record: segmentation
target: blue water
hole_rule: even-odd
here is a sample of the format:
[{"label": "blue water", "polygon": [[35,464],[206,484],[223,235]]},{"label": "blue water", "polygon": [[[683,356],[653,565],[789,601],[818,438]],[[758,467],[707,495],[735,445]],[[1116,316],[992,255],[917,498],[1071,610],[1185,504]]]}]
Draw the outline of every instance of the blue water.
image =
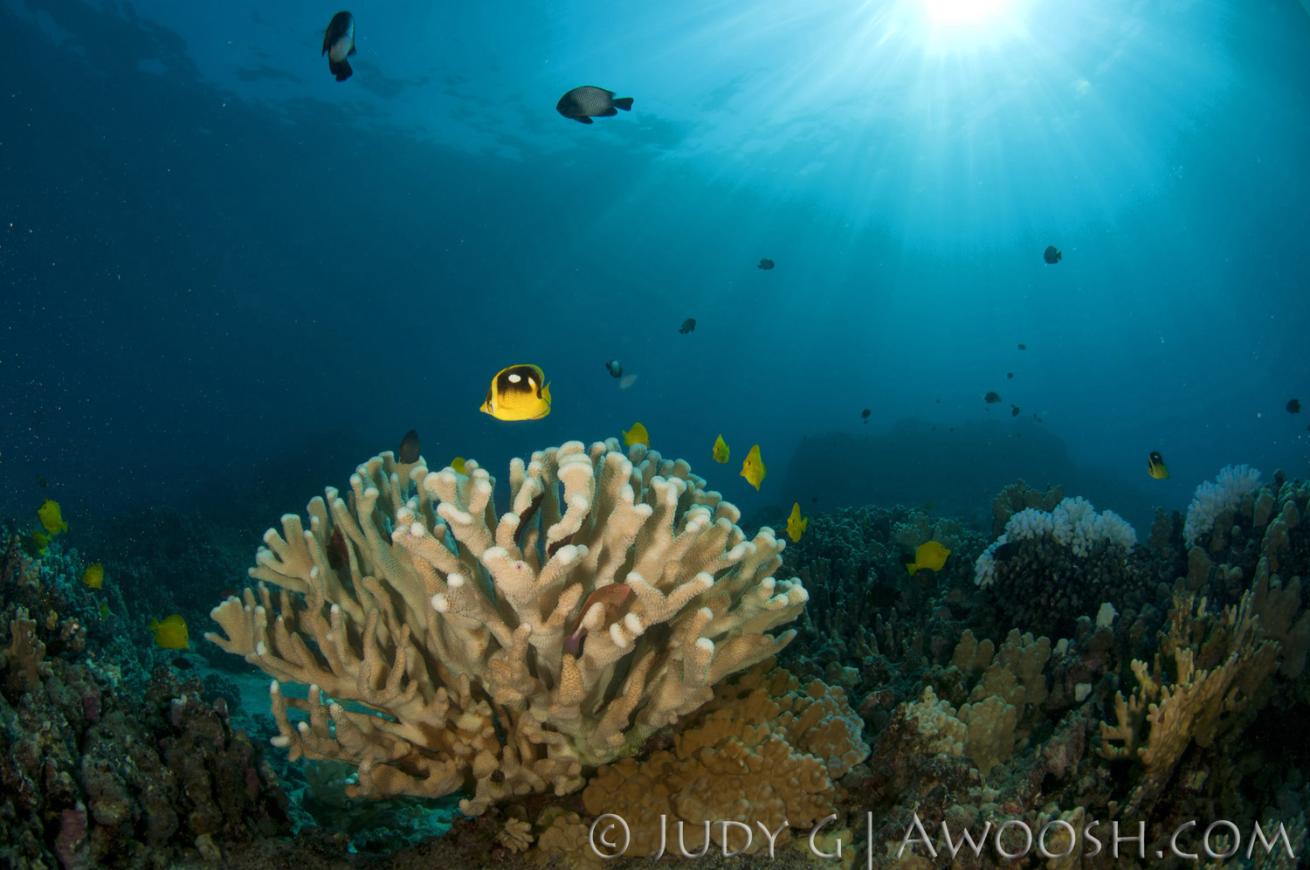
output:
[{"label": "blue water", "polygon": [[[934,22],[922,0],[519,4],[355,3],[359,50],[349,82],[334,82],[318,49],[332,7],[313,2],[200,4],[0,1],[0,514],[24,516],[51,493],[75,519],[161,502],[267,524],[416,426],[430,464],[469,455],[502,476],[506,459],[568,439],[596,440],[643,420],[657,450],[686,458],[733,500],[766,519],[822,486],[791,470],[798,447],[851,488],[839,500],[948,502],[955,490],[990,491],[1017,474],[1089,494],[1142,525],[1154,505],[1183,508],[1194,486],[1230,462],[1307,474],[1310,413],[1288,414],[1288,398],[1310,402],[1310,250],[1303,239],[1310,222],[1310,17],[1297,1],[1011,0],[997,16],[973,23]],[[551,416],[535,423],[502,423],[477,411],[494,371],[518,361],[542,365],[556,397]],[[560,93],[593,83],[635,98],[634,111],[584,127],[553,111]],[[943,439],[884,487],[889,442],[919,443],[927,432]],[[759,494],[735,474],[747,448],[758,441],[770,472]],[[1162,450],[1174,476],[1160,483],[1144,475],[1147,452]],[[734,450],[731,465],[713,466],[709,446],[721,431]],[[624,392],[603,368],[616,356],[638,381]],[[1056,267],[1041,261],[1048,243],[1065,253]]]}]

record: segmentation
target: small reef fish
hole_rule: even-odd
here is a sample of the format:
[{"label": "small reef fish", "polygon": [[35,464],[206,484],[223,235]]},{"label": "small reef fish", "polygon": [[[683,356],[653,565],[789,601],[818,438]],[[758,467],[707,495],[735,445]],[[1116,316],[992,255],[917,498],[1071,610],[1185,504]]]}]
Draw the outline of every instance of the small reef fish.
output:
[{"label": "small reef fish", "polygon": [[939,542],[935,540],[931,540],[922,544],[917,548],[914,561],[906,565],[907,571],[912,575],[923,569],[939,572],[952,552]]},{"label": "small reef fish", "polygon": [[405,464],[414,464],[420,459],[421,445],[419,436],[416,430],[410,429],[403,437],[396,451],[396,456],[399,462]]},{"label": "small reef fish", "polygon": [[625,446],[631,446],[638,444],[649,447],[650,443],[649,433],[642,422],[638,421],[633,424],[631,428],[623,431],[622,436]]},{"label": "small reef fish", "polygon": [[989,391],[985,394],[984,399],[985,403],[990,404],[995,404],[1001,402],[1001,397],[996,391]]},{"label": "small reef fish", "polygon": [[861,416],[863,421],[866,425],[871,416],[871,409],[866,407],[861,412]]},{"label": "small reef fish", "polygon": [[605,117],[618,115],[618,110],[631,111],[634,101],[632,97],[616,98],[615,92],[595,86],[580,86],[570,90],[561,97],[556,106],[557,110],[562,116],[576,120],[584,124],[593,124],[592,117]]},{"label": "small reef fish", "polygon": [[347,57],[356,54],[355,37],[355,19],[349,11],[341,11],[334,15],[325,32],[321,55],[328,55],[329,69],[339,83],[348,79],[354,74]]},{"label": "small reef fish", "polygon": [[1288,400],[1285,407],[1288,413],[1293,414],[1298,414],[1301,410],[1301,404],[1298,398],[1293,398]]},{"label": "small reef fish", "polygon": [[42,558],[46,555],[53,536],[44,532],[38,530],[30,533],[23,542],[23,549],[32,558]]},{"label": "small reef fish", "polygon": [[46,499],[37,511],[38,518],[45,531],[52,537],[68,530],[68,523],[63,519],[60,505],[56,500]]},{"label": "small reef fish", "polygon": [[166,649],[187,649],[189,645],[189,633],[185,619],[179,614],[173,614],[162,620],[151,620],[148,627],[154,636],[155,642],[158,647]]},{"label": "small reef fish", "polygon": [[695,318],[687,318],[682,324],[679,329],[679,334],[688,334],[694,332],[696,327],[696,322]]},{"label": "small reef fish", "polygon": [[1026,351],[1027,349],[1027,345],[1023,343],[1019,343],[1016,348],[1021,351]]},{"label": "small reef fish", "polygon": [[587,630],[581,623],[588,612],[595,604],[601,604],[605,612],[605,623],[614,622],[620,611],[633,596],[633,589],[625,583],[611,583],[593,591],[584,602],[578,613],[578,624],[565,638],[563,646],[565,653],[578,658],[582,652]]},{"label": "small reef fish", "polygon": [[456,473],[467,476],[467,471],[466,460],[461,456],[455,456],[451,461],[450,466]]},{"label": "small reef fish", "polygon": [[712,448],[712,456],[715,462],[721,464],[725,464],[729,461],[730,455],[730,448],[720,433],[716,438]]},{"label": "small reef fish", "polygon": [[502,369],[493,377],[480,410],[502,421],[520,421],[540,419],[548,415],[551,409],[551,394],[542,369],[534,364],[516,364]]},{"label": "small reef fish", "polygon": [[1148,457],[1147,468],[1149,476],[1157,480],[1169,479],[1169,472],[1160,452],[1156,451],[1151,451]]},{"label": "small reef fish", "polygon": [[1062,252],[1058,250],[1055,246],[1051,245],[1046,248],[1043,253],[1043,258],[1046,264],[1053,265],[1059,263],[1062,259]]},{"label": "small reef fish", "polygon": [[[348,570],[350,563],[350,556],[349,547],[340,527],[336,527],[333,531],[326,549],[329,565],[334,571],[341,572]],[[226,593],[224,597],[232,596],[237,594],[235,588]]]},{"label": "small reef fish", "polygon": [[104,567],[102,563],[96,562],[87,566],[83,575],[83,585],[90,589],[99,589],[103,587],[104,573]]},{"label": "small reef fish", "polygon": [[767,271],[775,268],[775,263],[772,259],[766,258],[762,258],[759,262],[757,268]]},{"label": "small reef fish", "polygon": [[1012,372],[1007,372],[1006,376],[1008,380],[1012,380],[1014,377],[1014,373]]},{"label": "small reef fish", "polygon": [[753,444],[743,462],[740,474],[751,485],[758,491],[767,474],[767,470],[762,458],[759,444]]},{"label": "small reef fish", "polygon": [[1011,409],[1011,413],[1012,417],[1017,417],[1021,412],[1020,407],[1012,404]]},{"label": "small reef fish", "polygon": [[792,542],[799,542],[807,529],[809,518],[801,516],[800,506],[798,502],[794,503],[786,523],[786,531],[788,536]]},{"label": "small reef fish", "polygon": [[623,368],[621,362],[616,359],[611,359],[605,365],[606,369],[610,376],[616,379],[622,378],[623,373]]}]

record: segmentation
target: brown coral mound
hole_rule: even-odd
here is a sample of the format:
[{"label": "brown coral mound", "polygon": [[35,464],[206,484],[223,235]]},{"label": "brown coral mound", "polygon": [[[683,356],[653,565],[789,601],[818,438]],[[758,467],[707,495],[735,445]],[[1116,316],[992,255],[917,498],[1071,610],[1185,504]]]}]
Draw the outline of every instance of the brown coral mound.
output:
[{"label": "brown coral mound", "polygon": [[[861,723],[841,690],[816,681],[803,685],[789,672],[764,663],[717,692],[715,699],[675,736],[671,748],[658,750],[643,759],[627,758],[601,768],[582,794],[583,806],[592,818],[611,812],[632,821],[630,856],[655,856],[660,844],[660,815],[667,817],[670,847],[676,849],[677,824],[684,824],[686,851],[697,852],[703,849],[757,852],[769,846],[761,825],[778,835],[778,845],[791,840],[791,828],[807,830],[839,809],[842,793],[835,783],[868,755],[869,748],[861,738]],[[572,822],[573,837],[544,836],[538,850],[560,857],[582,856],[587,847],[576,821]],[[719,825],[722,820],[736,820],[753,829],[749,846],[743,827]],[[707,843],[705,822],[711,822]]]}]

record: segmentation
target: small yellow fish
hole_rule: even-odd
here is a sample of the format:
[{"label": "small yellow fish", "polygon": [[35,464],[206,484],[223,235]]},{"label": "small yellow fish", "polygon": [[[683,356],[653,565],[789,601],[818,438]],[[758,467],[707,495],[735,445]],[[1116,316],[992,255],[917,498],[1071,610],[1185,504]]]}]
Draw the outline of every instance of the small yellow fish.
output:
[{"label": "small yellow fish", "polygon": [[638,444],[649,447],[650,443],[649,433],[642,422],[636,421],[630,429],[623,431],[622,435],[625,446],[631,446]]},{"label": "small yellow fish", "polygon": [[466,460],[461,456],[456,456],[451,461],[450,466],[456,473],[467,476],[466,465]]},{"label": "small yellow fish", "polygon": [[1149,476],[1157,480],[1161,480],[1169,478],[1169,472],[1160,452],[1156,451],[1152,451],[1148,457],[1147,469]]},{"label": "small yellow fish", "polygon": [[30,556],[34,558],[42,558],[46,555],[52,536],[40,531],[32,531],[29,536],[29,540],[27,548]]},{"label": "small yellow fish", "polygon": [[92,589],[99,589],[102,587],[104,578],[104,567],[102,563],[97,562],[90,565],[85,569],[83,577],[83,582],[86,587]]},{"label": "small yellow fish", "polygon": [[189,634],[187,625],[184,618],[179,614],[173,614],[161,621],[152,619],[148,629],[153,633],[156,645],[165,649],[187,649],[189,645]]},{"label": "small yellow fish", "polygon": [[545,418],[551,411],[551,393],[541,368],[532,364],[517,364],[505,368],[496,373],[492,380],[480,410],[502,421],[523,421]]},{"label": "small yellow fish", "polygon": [[799,542],[807,529],[809,517],[802,517],[799,502],[794,503],[786,524],[786,531],[789,538],[794,542]]},{"label": "small yellow fish", "polygon": [[721,464],[725,464],[729,461],[730,455],[730,448],[720,433],[714,443],[712,450],[712,454],[714,461]]},{"label": "small yellow fish", "polygon": [[754,443],[743,462],[740,474],[758,491],[762,482],[766,476],[767,470],[761,456],[760,446]]},{"label": "small yellow fish", "polygon": [[940,570],[944,565],[951,551],[939,542],[935,540],[931,540],[922,544],[917,548],[914,562],[906,565],[908,572],[912,575],[920,570],[927,569],[935,572]]},{"label": "small yellow fish", "polygon": [[68,530],[68,525],[63,519],[59,502],[47,498],[37,511],[38,517],[45,530],[52,536]]}]

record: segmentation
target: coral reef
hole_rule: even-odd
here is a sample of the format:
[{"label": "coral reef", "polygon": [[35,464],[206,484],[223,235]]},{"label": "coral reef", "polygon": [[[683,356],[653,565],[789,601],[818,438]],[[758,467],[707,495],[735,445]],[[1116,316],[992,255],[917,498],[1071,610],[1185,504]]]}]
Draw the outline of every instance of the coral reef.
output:
[{"label": "coral reef", "polygon": [[[813,517],[805,537],[783,553],[786,567],[800,576],[812,600],[800,619],[802,630],[781,657],[783,664],[800,674],[841,685],[858,697],[879,690],[885,702],[915,694],[923,667],[949,655],[978,594],[972,580],[971,564],[986,543],[981,535],[952,519],[936,518],[918,509],[899,506],[851,508]],[[953,552],[940,572],[922,571],[911,578],[905,566],[918,544],[937,539]]]},{"label": "coral reef", "polygon": [[206,700],[200,680],[184,680],[166,666],[138,675],[134,658],[108,639],[126,633],[98,627],[88,631],[82,620],[115,621],[94,603],[105,591],[84,589],[80,559],[53,546],[41,560],[6,559],[0,587],[0,739],[6,747],[0,771],[0,862],[8,866],[161,866],[181,860],[218,863],[230,848],[288,831],[284,796],[253,743],[230,723],[226,702]]},{"label": "coral reef", "polygon": [[[179,670],[174,653],[143,655],[128,642],[112,582],[93,592],[73,583],[83,565],[58,539],[38,562],[12,547],[0,565],[0,727],[15,750],[3,770],[4,861],[55,866],[162,863],[326,867],[358,866],[354,851],[389,855],[384,866],[639,866],[658,850],[658,816],[706,866],[813,866],[807,830],[827,819],[816,844],[846,843],[841,865],[995,867],[1001,848],[1023,852],[1022,830],[1047,831],[1046,847],[1069,855],[1041,862],[1031,850],[1015,866],[1100,866],[1080,853],[1113,824],[1147,826],[1141,854],[1168,850],[1175,829],[1197,850],[1189,819],[1230,819],[1240,833],[1211,840],[1247,849],[1255,824],[1301,855],[1310,815],[1310,750],[1294,739],[1310,710],[1310,485],[1276,475],[1222,504],[1188,546],[1182,515],[1161,511],[1141,546],[1111,513],[1015,485],[993,504],[1003,541],[916,509],[864,507],[814,515],[803,541],[785,548],[766,529],[749,542],[736,528],[735,513],[682,466],[612,444],[549,450],[511,468],[509,510],[492,510],[490,476],[471,462],[466,477],[380,457],[361,466],[348,494],[310,503],[308,530],[288,516],[257,559],[258,587],[220,606],[246,635],[217,637],[282,681],[256,733],[322,759],[306,763],[275,752],[286,792],[230,715],[253,682]],[[690,655],[709,651],[686,625],[735,625],[714,637],[705,680],[692,682],[694,706],[660,724],[641,716],[660,709],[659,681],[686,691]],[[592,823],[605,812],[633,821],[626,860],[602,862],[588,846]],[[447,765],[449,798],[353,799],[405,792],[426,765]],[[930,538],[953,550],[941,571],[906,572],[905,558]],[[571,657],[591,699],[575,710],[557,703]],[[758,640],[711,680],[712,661],[751,631]],[[779,830],[774,857],[757,826],[751,844],[734,821]],[[948,856],[943,824],[958,844],[965,830],[984,845]],[[625,722],[607,731],[611,708],[633,691]],[[991,586],[974,582],[985,549],[994,561]],[[354,739],[391,754],[342,757]],[[712,588],[688,591],[706,565],[717,566]],[[784,649],[773,632],[790,620],[800,632]],[[440,692],[446,716],[420,719]],[[1296,866],[1275,853],[1252,866]],[[604,668],[583,663],[625,649]]]},{"label": "coral reef", "polygon": [[1050,512],[1028,507],[1009,516],[1002,534],[977,557],[974,566],[975,583],[989,592],[1003,624],[1054,635],[1069,634],[1079,616],[1093,614],[1107,601],[1118,610],[1140,608],[1156,593],[1148,567],[1132,557],[1137,534],[1123,519],[1108,510],[1098,513],[1084,498],[1064,498]]},{"label": "coral reef", "polygon": [[[250,575],[262,584],[222,603],[212,614],[226,634],[206,637],[269,673],[279,743],[293,756],[342,760],[358,768],[357,796],[442,795],[469,788],[463,810],[476,814],[503,798],[552,790],[559,796],[583,787],[585,769],[631,753],[651,734],[703,706],[720,680],[778,652],[795,632],[769,633],[799,615],[808,597],[800,582],[774,579],[783,546],[766,527],[749,541],[735,524],[740,515],[686,466],[637,445],[626,456],[613,440],[590,447],[574,441],[510,465],[510,509],[498,517],[491,502],[494,480],[475,463],[430,474],[423,461],[403,466],[388,452],[358,467],[348,502],[332,488],[309,504],[309,529],[294,515],[283,516],[283,534],[269,530]],[[281,681],[309,684],[309,698],[291,698],[280,688]],[[291,709],[309,716],[293,725]]]},{"label": "coral reef", "polygon": [[1202,536],[1210,532],[1223,515],[1235,512],[1246,498],[1259,488],[1260,472],[1246,465],[1225,466],[1219,473],[1215,481],[1207,481],[1198,485],[1186,513],[1183,534],[1185,543],[1190,547]]},{"label": "coral reef", "polygon": [[[670,830],[684,824],[686,851],[699,854],[707,848],[755,855],[768,845],[757,824],[773,832],[776,846],[790,842],[793,829],[804,836],[818,821],[840,810],[842,793],[834,784],[867,756],[869,749],[861,739],[862,723],[840,690],[815,680],[804,686],[788,672],[765,663],[720,688],[709,703],[671,737],[671,746],[652,750],[641,759],[627,758],[601,768],[582,793],[583,808],[591,819],[611,812],[628,819],[652,821],[665,817]],[[569,867],[585,860],[588,849],[585,828],[579,833],[577,820],[562,816],[548,816],[536,854],[563,859]],[[656,856],[661,842],[658,824],[636,825],[628,857]],[[749,838],[742,829],[715,824],[724,819],[745,820],[754,831]]]}]

